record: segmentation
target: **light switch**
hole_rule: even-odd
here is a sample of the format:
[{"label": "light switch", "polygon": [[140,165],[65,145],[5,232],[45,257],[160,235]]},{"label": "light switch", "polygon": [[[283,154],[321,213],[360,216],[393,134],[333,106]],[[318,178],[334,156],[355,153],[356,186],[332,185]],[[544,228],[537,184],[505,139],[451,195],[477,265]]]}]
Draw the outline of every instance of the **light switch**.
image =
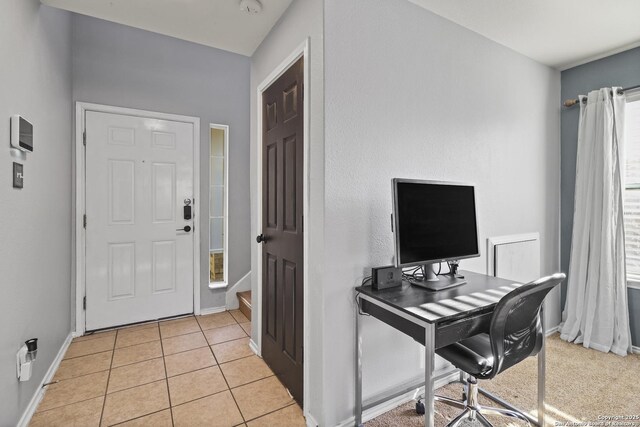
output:
[{"label": "light switch", "polygon": [[16,188],[23,188],[23,165],[15,162],[13,164],[13,187]]}]

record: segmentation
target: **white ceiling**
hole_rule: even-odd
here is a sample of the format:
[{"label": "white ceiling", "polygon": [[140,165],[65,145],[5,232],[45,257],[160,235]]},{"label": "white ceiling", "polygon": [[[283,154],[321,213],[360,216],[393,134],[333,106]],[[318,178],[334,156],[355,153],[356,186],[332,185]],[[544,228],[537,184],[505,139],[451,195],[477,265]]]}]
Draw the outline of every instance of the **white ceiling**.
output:
[{"label": "white ceiling", "polygon": [[240,11],[240,0],[41,0],[44,4],[78,13],[95,17],[221,49],[249,56],[253,53],[293,0],[262,0],[262,13],[251,15]]},{"label": "white ceiling", "polygon": [[640,0],[615,0],[611,1],[595,0],[408,0],[441,16],[542,63],[561,70],[640,45]]},{"label": "white ceiling", "polygon": [[[560,69],[564,69],[623,50],[640,45],[640,1],[636,0],[446,0],[408,0],[414,3],[544,64]],[[293,0],[262,0],[263,11],[255,16],[240,11],[239,0],[40,0],[45,4],[64,9],[214,47],[248,56],[252,54]]]}]

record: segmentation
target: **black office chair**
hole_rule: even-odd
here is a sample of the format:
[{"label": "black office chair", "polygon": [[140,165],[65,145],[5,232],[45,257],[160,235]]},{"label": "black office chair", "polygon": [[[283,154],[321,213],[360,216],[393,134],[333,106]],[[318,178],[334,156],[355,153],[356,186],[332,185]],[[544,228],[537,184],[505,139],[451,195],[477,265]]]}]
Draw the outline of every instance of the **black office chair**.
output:
[{"label": "black office chair", "polygon": [[449,423],[449,427],[456,427],[466,420],[472,421],[476,420],[487,427],[492,425],[482,414],[502,415],[521,419],[530,424],[529,419],[520,411],[481,406],[478,401],[478,392],[477,379],[491,379],[501,372],[529,357],[535,355],[542,349],[543,333],[540,317],[541,306],[546,295],[567,277],[561,272],[520,286],[502,297],[495,307],[488,334],[483,333],[439,349],[436,353],[470,376],[466,380],[465,393],[460,401],[436,395],[436,400],[463,409],[462,413]]}]

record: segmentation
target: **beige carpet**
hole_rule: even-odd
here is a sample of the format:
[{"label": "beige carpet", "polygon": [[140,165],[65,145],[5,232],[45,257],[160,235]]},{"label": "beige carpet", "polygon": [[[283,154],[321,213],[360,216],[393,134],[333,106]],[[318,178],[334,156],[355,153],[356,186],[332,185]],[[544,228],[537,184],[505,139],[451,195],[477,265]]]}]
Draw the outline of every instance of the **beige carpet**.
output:
[{"label": "beige carpet", "polygon": [[[547,340],[546,425],[556,426],[579,422],[598,423],[598,416],[613,416],[640,415],[640,356],[635,354],[622,357],[589,349],[560,340],[559,335],[555,334]],[[491,381],[480,381],[480,387],[501,397],[517,407],[537,417],[537,358],[533,357],[505,371]],[[365,423],[367,427],[397,426],[424,426],[424,417],[416,414],[414,400]],[[435,427],[444,426],[460,413],[458,409],[436,402]],[[438,394],[461,399],[462,384],[450,384],[438,390]],[[521,426],[527,424],[518,420],[489,416],[489,420],[497,426]],[[626,427],[640,427],[640,420],[630,421]],[[481,397],[481,404],[493,406],[498,405]]]}]

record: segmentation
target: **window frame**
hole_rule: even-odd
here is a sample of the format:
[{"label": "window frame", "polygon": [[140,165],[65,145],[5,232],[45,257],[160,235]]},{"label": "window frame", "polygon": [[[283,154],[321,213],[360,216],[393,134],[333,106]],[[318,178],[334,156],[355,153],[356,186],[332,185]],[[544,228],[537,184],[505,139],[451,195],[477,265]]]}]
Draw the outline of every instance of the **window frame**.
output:
[{"label": "window frame", "polygon": [[[208,258],[209,272],[208,276],[209,284],[209,289],[226,289],[229,283],[228,268],[228,231],[229,209],[228,211],[229,189],[229,125],[216,124],[210,123],[209,130],[209,176],[207,184],[208,192],[208,203],[207,207],[208,215],[207,219],[209,228],[208,239]],[[213,138],[212,133],[213,130],[220,130],[224,133],[223,154],[223,217],[223,246],[222,250],[223,258],[223,276],[224,280],[217,282],[211,281],[211,265],[210,260],[211,252],[211,218],[219,218],[212,216],[211,205],[212,175],[211,161],[213,157],[220,157],[218,156],[213,156],[211,152],[211,147]]]},{"label": "window frame", "polygon": [[[640,102],[640,90],[634,90],[626,94],[626,104],[636,102]],[[640,289],[640,279],[630,279],[627,273],[626,283],[627,281],[627,288]],[[633,190],[640,190],[640,184],[633,184],[629,185],[625,182],[624,191]],[[626,158],[624,163],[625,169],[625,176],[626,174]],[[625,230],[625,239],[626,237],[626,228]],[[625,116],[625,124],[627,118]],[[625,265],[626,263],[626,256],[625,258]]]}]

